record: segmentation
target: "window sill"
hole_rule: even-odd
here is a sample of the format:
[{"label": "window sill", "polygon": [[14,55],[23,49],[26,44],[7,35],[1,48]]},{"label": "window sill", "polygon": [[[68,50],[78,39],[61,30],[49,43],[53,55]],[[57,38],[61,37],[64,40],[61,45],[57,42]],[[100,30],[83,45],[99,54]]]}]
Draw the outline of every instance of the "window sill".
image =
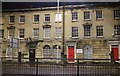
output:
[{"label": "window sill", "polygon": [[44,21],[44,23],[50,23],[50,21]]},{"label": "window sill", "polygon": [[55,21],[55,23],[62,23],[62,21]]},{"label": "window sill", "polygon": [[55,39],[61,39],[63,37],[55,37]]},{"label": "window sill", "polygon": [[48,38],[44,37],[43,39],[50,39],[50,37]]},{"label": "window sill", "polygon": [[97,38],[104,38],[104,36],[97,36]]},{"label": "window sill", "polygon": [[4,23],[0,23],[0,25],[4,25]]},{"label": "window sill", "polygon": [[117,20],[120,20],[120,17],[116,17],[113,19]]},{"label": "window sill", "polygon": [[33,22],[33,24],[39,24],[39,22]]},{"label": "window sill", "polygon": [[24,25],[26,23],[24,22],[19,22],[20,25]]},{"label": "window sill", "polygon": [[25,38],[19,38],[17,39],[23,40]]},{"label": "window sill", "polygon": [[84,21],[91,21],[91,19],[84,19]]},{"label": "window sill", "polygon": [[103,18],[97,18],[96,21],[103,21]]},{"label": "window sill", "polygon": [[9,25],[14,25],[14,23],[9,23]]},{"label": "window sill", "polygon": [[78,22],[78,20],[72,20],[72,22]]},{"label": "window sill", "polygon": [[78,39],[80,37],[70,37],[73,39]]},{"label": "window sill", "polygon": [[88,37],[83,37],[86,39],[92,38],[90,37],[92,36]]}]

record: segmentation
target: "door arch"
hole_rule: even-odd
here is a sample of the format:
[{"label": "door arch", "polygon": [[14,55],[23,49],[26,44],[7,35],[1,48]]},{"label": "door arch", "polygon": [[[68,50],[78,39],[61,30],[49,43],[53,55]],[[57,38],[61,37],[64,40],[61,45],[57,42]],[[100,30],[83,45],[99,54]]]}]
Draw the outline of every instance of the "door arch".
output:
[{"label": "door arch", "polygon": [[93,57],[93,49],[91,45],[85,45],[83,49],[84,53],[84,59],[92,59]]}]

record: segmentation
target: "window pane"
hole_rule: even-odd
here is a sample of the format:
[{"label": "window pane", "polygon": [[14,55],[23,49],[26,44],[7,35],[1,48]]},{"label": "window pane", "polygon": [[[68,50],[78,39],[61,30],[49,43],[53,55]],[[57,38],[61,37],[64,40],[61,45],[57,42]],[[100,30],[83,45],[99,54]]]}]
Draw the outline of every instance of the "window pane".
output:
[{"label": "window pane", "polygon": [[78,37],[78,27],[72,27],[72,37]]},{"label": "window pane", "polygon": [[97,34],[97,36],[103,36],[103,26],[96,26]]},{"label": "window pane", "polygon": [[15,19],[15,16],[10,16],[10,20],[9,18],[10,22],[9,20],[10,23],[14,23]]},{"label": "window pane", "polygon": [[55,22],[56,21],[62,21],[62,14],[56,14]]},{"label": "window pane", "polygon": [[115,25],[114,28],[115,32],[114,30],[115,35],[120,35],[120,25]]},{"label": "window pane", "polygon": [[49,45],[45,45],[43,48],[43,54],[44,58],[51,58],[51,49]]},{"label": "window pane", "polygon": [[78,20],[78,12],[72,12],[72,20],[74,21]]},{"label": "window pane", "polygon": [[45,14],[45,21],[49,22],[50,20],[50,14]]},{"label": "window pane", "polygon": [[114,18],[120,18],[120,10],[114,10]]},{"label": "window pane", "polygon": [[20,17],[20,22],[24,23],[25,21],[25,17],[26,16],[22,15]]},{"label": "window pane", "polygon": [[34,28],[33,30],[33,34],[34,38],[39,38],[39,28]]},{"label": "window pane", "polygon": [[84,18],[85,20],[90,19],[90,11],[85,11],[84,14]]},{"label": "window pane", "polygon": [[50,28],[44,28],[44,38],[50,38]]},{"label": "window pane", "polygon": [[96,19],[101,19],[102,17],[102,11],[96,11]]},{"label": "window pane", "polygon": [[24,29],[19,29],[19,38],[24,38]]},{"label": "window pane", "polygon": [[62,27],[56,27],[56,36],[57,38],[61,38],[62,33],[61,28]]},{"label": "window pane", "polygon": [[85,25],[84,28],[84,37],[90,37],[91,36],[91,32],[90,25]]},{"label": "window pane", "polygon": [[39,15],[34,15],[34,22],[39,22]]},{"label": "window pane", "polygon": [[4,38],[4,30],[0,30],[0,38]]}]

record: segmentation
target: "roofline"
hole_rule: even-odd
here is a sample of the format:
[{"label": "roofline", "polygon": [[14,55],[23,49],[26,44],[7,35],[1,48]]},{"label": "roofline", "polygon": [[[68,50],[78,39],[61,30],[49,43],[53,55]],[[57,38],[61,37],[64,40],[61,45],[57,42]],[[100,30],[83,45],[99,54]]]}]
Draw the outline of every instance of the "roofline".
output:
[{"label": "roofline", "polygon": [[[116,2],[119,4],[117,5],[112,6],[108,3],[109,4],[105,3],[107,4],[96,5],[92,3],[93,4],[87,4],[73,5],[64,5],[65,8],[67,9],[78,8],[88,8],[101,7],[107,7],[105,6],[112,7],[120,7],[119,3],[120,5],[120,2]],[[57,6],[55,7],[44,7],[38,8],[40,7],[36,8],[31,8],[17,9],[12,9],[6,10],[2,10],[2,12],[22,12],[26,11],[24,12],[29,11],[38,11],[51,10],[57,10]],[[58,7],[61,9],[63,9],[63,6],[60,6]]]}]

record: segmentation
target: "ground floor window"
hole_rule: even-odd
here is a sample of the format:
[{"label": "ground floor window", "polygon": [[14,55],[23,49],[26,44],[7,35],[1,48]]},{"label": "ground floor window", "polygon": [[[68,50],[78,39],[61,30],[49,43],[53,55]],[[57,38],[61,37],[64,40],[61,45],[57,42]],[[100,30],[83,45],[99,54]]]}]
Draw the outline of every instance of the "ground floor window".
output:
[{"label": "ground floor window", "polygon": [[60,46],[56,45],[52,46],[54,47],[52,49],[49,45],[45,45],[43,48],[43,57],[46,58],[60,58],[61,57],[61,53],[60,48],[61,50]]},{"label": "ground floor window", "polygon": [[12,60],[12,56],[13,52],[12,54],[12,48],[8,47],[6,50],[6,54],[7,60]]}]

